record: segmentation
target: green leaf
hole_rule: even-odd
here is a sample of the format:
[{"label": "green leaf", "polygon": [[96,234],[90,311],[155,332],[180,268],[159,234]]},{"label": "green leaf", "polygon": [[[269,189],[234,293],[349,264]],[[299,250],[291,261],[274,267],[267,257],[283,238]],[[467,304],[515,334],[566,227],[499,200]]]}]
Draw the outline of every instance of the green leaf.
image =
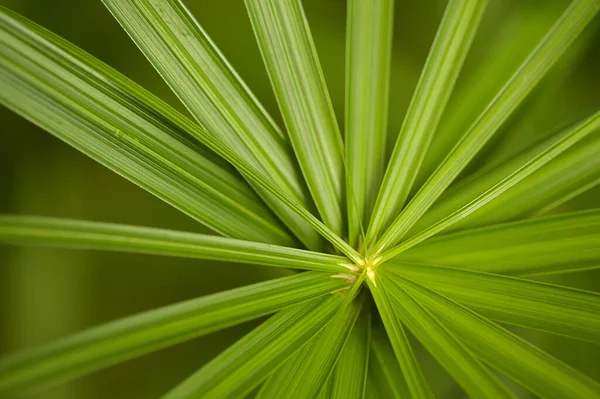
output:
[{"label": "green leaf", "polygon": [[398,242],[412,227],[440,196],[470,161],[508,118],[583,30],[600,8],[600,3],[596,0],[574,0],[548,33],[473,124],[419,191],[396,219],[374,247],[374,252],[379,253]]},{"label": "green leaf", "polygon": [[[212,136],[225,144],[251,165],[271,179],[279,187],[309,209],[314,208],[298,167],[293,159],[292,149],[286,137],[274,123],[244,83],[190,13],[179,0],[144,0],[132,2],[113,0],[102,0],[106,6],[169,85],[194,117]],[[288,227],[308,248],[316,250],[322,248],[322,239],[309,225],[286,205],[267,191],[259,187],[259,193]]]},{"label": "green leaf", "polygon": [[299,163],[318,210],[325,224],[338,235],[342,235],[344,226],[342,212],[344,176],[344,167],[342,155],[342,146],[340,134],[308,24],[299,0],[280,1],[276,0],[245,0],[250,18],[264,61],[268,73]]},{"label": "green leaf", "polygon": [[198,129],[195,124],[140,87],[117,72],[61,38],[6,9],[1,9],[0,26],[3,37],[3,48],[0,58],[1,103],[121,175],[192,217],[221,233],[232,237],[296,247],[297,242],[280,223],[256,195],[235,172],[187,134]]},{"label": "green leaf", "polygon": [[488,2],[484,1],[471,1],[451,0],[448,4],[412,99],[397,140],[379,192],[367,234],[367,242],[372,243],[379,235],[382,230],[386,229],[403,208],[413,183],[416,177],[453,89]]},{"label": "green leaf", "polygon": [[341,279],[331,278],[326,273],[307,272],[231,290],[157,309],[107,324],[52,343],[27,353],[17,354],[0,360],[0,397],[31,392],[69,380],[81,375],[212,332],[262,316],[299,302],[320,296],[346,287],[347,283]]},{"label": "green leaf", "polygon": [[521,326],[563,335],[600,344],[600,294],[528,280],[470,271],[440,267],[400,263],[387,263],[378,269],[412,280],[470,308],[484,316],[499,322]]},{"label": "green leaf", "polygon": [[[402,399],[410,397],[410,393],[399,364],[395,357],[393,348],[383,328],[377,325],[372,327],[371,344],[371,351],[369,359],[369,366],[367,378],[367,393],[366,397]],[[371,390],[378,390],[379,395],[370,396]]]},{"label": "green leaf", "polygon": [[280,398],[288,389],[289,384],[293,381],[295,375],[307,357],[310,355],[315,344],[321,335],[320,331],[284,362],[267,380],[257,395],[255,399],[263,399]]},{"label": "green leaf", "polygon": [[[476,57],[476,62],[472,62],[468,73],[462,74],[459,82],[453,91],[444,114],[419,171],[410,196],[414,195],[416,192],[444,159],[471,124],[490,102],[527,56],[556,20],[565,3],[555,2],[546,2],[543,8],[534,3],[519,2],[515,9],[491,37],[486,37],[485,48],[480,56]],[[494,147],[494,154],[498,151]]]},{"label": "green leaf", "polygon": [[[585,188],[589,189],[600,177],[600,112],[596,112],[589,120],[590,124],[585,128],[594,129],[581,142],[568,149],[495,200],[462,220],[445,229],[446,233],[459,230],[514,220],[548,210]],[[483,169],[450,187],[414,227],[409,233],[416,234],[452,213],[487,191],[531,160],[540,155],[558,141],[569,134],[569,130],[559,133],[523,152],[513,158],[490,169]],[[528,195],[535,192],[534,196]]]},{"label": "green leaf", "polygon": [[164,396],[164,399],[197,398],[239,398],[244,397],[290,356],[325,326],[343,302],[342,296],[331,295],[325,299],[319,298],[280,312],[241,339]]},{"label": "green leaf", "polygon": [[462,306],[434,292],[407,280],[403,280],[403,287],[460,339],[482,360],[508,377],[542,398],[593,398],[600,396],[600,385],[575,369],[565,364],[506,330]]},{"label": "green leaf", "polygon": [[392,262],[425,263],[487,272],[520,275],[561,272],[566,272],[600,266],[600,209],[590,210],[485,227],[432,238],[398,255]]},{"label": "green leaf", "polygon": [[[10,40],[18,43],[31,37],[34,42],[48,46],[48,52],[43,54],[43,63],[54,66],[55,72],[63,74],[66,81],[49,74],[37,64],[31,63],[20,53],[9,53],[24,65],[3,61],[1,77],[10,89],[1,91],[0,99],[6,106],[15,105],[14,110],[28,116],[77,148],[169,202],[177,200],[175,204],[199,219],[203,217],[210,221],[212,227],[219,226],[235,237],[287,246],[296,246],[297,242],[284,228],[254,193],[242,180],[230,181],[229,174],[218,173],[212,163],[199,165],[199,145],[191,151],[192,140],[167,152],[164,141],[168,138],[165,129],[171,128],[180,142],[186,131],[237,168],[253,183],[277,197],[338,249],[355,262],[361,263],[361,256],[343,240],[324,225],[294,198],[221,142],[124,77],[70,44],[4,9],[2,19],[2,24],[21,33]],[[155,109],[162,109],[183,128],[176,128],[171,121],[161,121],[160,137],[150,136],[151,128],[145,120],[151,116],[153,120],[159,112]],[[79,106],[81,101],[111,112],[111,119],[107,121]],[[138,127],[128,122],[135,116],[129,112],[140,112]],[[188,169],[211,178],[208,182],[191,175]],[[27,44],[26,54],[42,56]],[[171,157],[183,158],[180,165],[169,163]],[[81,80],[74,75],[72,70],[79,70],[87,80]],[[40,76],[52,82],[51,87],[39,80]],[[77,89],[70,85],[67,81],[77,81]],[[78,120],[83,117],[88,118],[85,126]],[[189,208],[189,204],[199,207],[202,212]],[[108,104],[114,104],[115,109],[104,109]],[[160,179],[148,177],[160,172]],[[63,91],[75,97],[66,99]],[[24,72],[28,67],[36,76]],[[127,109],[127,119],[121,115]],[[66,60],[70,62],[67,66],[61,66]],[[116,98],[105,96],[106,91]],[[152,108],[139,104],[150,103]],[[66,119],[67,111],[73,119]],[[49,88],[54,88],[50,93],[44,92]],[[161,140],[159,148],[156,142],[157,138]],[[118,130],[113,127],[119,121]],[[183,152],[187,157],[177,155]],[[131,163],[137,157],[139,162]],[[207,203],[215,205],[208,208]]]},{"label": "green leaf", "polygon": [[346,48],[346,107],[345,111],[346,191],[349,237],[351,246],[358,247],[362,227],[367,225],[385,169],[385,149],[387,137],[388,100],[389,94],[391,56],[392,50],[393,17],[394,0],[374,0],[370,1],[350,0],[347,5]]},{"label": "green leaf", "polygon": [[[544,167],[552,168],[549,164],[570,148],[578,144],[586,145],[582,140],[589,136],[595,141],[600,144],[600,135],[595,133],[600,129],[600,110],[593,115],[565,132],[561,137],[536,156],[531,159],[490,188],[462,207],[396,247],[381,255],[382,261],[390,259],[405,250],[444,230],[450,226],[462,220],[486,205],[525,179],[531,176],[536,172],[544,169]],[[594,149],[600,156],[600,145],[598,150]]]},{"label": "green leaf", "polygon": [[403,324],[396,313],[387,292],[383,288],[379,276],[373,272],[369,274],[367,282],[386,330],[389,338],[409,391],[413,398],[434,398],[429,386],[424,377],[407,336],[404,330]]},{"label": "green leaf", "polygon": [[[470,350],[435,317],[425,309],[410,295],[402,287],[405,280],[401,278],[390,279],[386,276],[378,280],[382,285],[387,293],[398,316],[436,359],[471,398],[509,398],[514,396],[506,388],[473,354]],[[382,268],[378,268],[378,272],[382,273]]]},{"label": "green leaf", "polygon": [[315,398],[324,387],[334,368],[344,346],[362,309],[364,302],[364,298],[362,294],[358,299],[349,303],[341,308],[323,330],[320,336],[312,347],[310,353],[303,361],[295,372],[293,377],[279,397],[310,398]]},{"label": "green leaf", "polygon": [[343,348],[330,379],[333,379],[331,395],[325,398],[344,399],[363,399],[365,392],[370,349],[371,335],[371,313],[367,306],[363,306],[361,313],[358,317],[350,334]]},{"label": "green leaf", "polygon": [[266,244],[214,236],[161,229],[115,224],[64,219],[0,214],[0,242],[50,245],[62,247],[118,251],[225,261],[265,265],[269,266],[317,270],[333,273],[347,273],[349,269],[347,258],[328,254]]}]

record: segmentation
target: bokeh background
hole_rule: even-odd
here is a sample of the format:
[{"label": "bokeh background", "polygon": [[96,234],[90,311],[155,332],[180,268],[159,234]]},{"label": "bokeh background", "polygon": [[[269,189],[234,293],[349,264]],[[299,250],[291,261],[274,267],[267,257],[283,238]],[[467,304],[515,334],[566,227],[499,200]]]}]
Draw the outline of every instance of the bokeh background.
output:
[{"label": "bokeh background", "polygon": [[[139,255],[42,248],[0,247],[0,355],[37,345],[120,317],[218,291],[284,275],[287,271],[262,267]],[[0,108],[0,212],[66,217],[204,232],[209,230],[9,111]],[[600,21],[597,17],[580,41],[552,71],[490,145],[490,151],[510,153],[600,108]],[[257,324],[253,321],[116,366],[33,396],[40,399],[71,398],[152,398],[160,396]],[[110,65],[185,112],[183,107],[98,0],[0,0],[1,4],[16,11],[63,36]],[[569,0],[546,1],[492,0],[458,83],[459,89],[474,81],[484,86],[494,76],[509,75],[565,7]],[[394,141],[445,6],[445,1],[396,0],[391,90],[389,136]],[[277,121],[282,124],[242,0],[188,0],[184,2]],[[345,23],[346,0],[304,0],[305,6],[339,122],[343,127]],[[600,349],[594,345],[531,331],[519,331],[526,339],[600,381]],[[420,347],[425,371],[439,397],[461,398],[465,395]],[[595,270],[560,276],[548,276],[540,279],[600,292],[600,273]],[[554,210],[560,212],[600,206],[600,190],[596,187]],[[501,42],[513,29],[524,31],[522,39]],[[494,159],[483,155],[469,170]],[[529,394],[516,388],[523,399]],[[465,94],[458,90],[454,99]]]}]

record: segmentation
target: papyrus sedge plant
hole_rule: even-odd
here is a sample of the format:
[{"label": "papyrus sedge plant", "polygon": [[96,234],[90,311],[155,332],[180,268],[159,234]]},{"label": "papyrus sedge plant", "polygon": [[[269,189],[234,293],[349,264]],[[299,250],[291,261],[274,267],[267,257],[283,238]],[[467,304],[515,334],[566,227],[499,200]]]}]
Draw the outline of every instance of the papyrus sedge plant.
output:
[{"label": "papyrus sedge plant", "polygon": [[19,397],[132,358],[237,324],[272,314],[266,321],[163,396],[167,398],[240,398],[257,391],[257,398],[425,398],[433,396],[408,338],[412,333],[471,398],[514,397],[506,378],[543,398],[600,398],[600,384],[515,335],[504,325],[515,325],[600,344],[600,294],[538,282],[526,276],[598,267],[600,259],[600,209],[546,216],[547,212],[600,182],[600,110],[537,143],[491,155],[489,164],[467,173],[473,161],[586,28],[600,8],[599,0],[573,0],[533,49],[496,89],[479,81],[465,86],[455,105],[446,107],[487,5],[485,0],[449,0],[388,162],[385,155],[394,0],[349,0],[347,17],[345,129],[340,132],[300,0],[246,0],[247,9],[285,125],[278,127],[179,0],[102,0],[192,115],[194,122],[103,63],[59,37],[5,8],[0,13],[0,102],[72,146],[214,230],[224,237],[114,224],[13,215],[0,216],[1,242],[40,244],[218,260],[299,269],[300,273],[164,307],[103,325],[27,352],[0,359],[0,398]]}]

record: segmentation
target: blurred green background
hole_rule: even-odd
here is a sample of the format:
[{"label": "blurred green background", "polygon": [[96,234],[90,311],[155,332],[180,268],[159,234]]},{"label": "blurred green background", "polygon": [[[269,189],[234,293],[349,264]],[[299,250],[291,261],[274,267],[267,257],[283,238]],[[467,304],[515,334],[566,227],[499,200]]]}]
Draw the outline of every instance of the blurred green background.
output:
[{"label": "blurred green background", "polygon": [[[159,306],[282,275],[286,271],[261,267],[137,255],[38,248],[23,248],[0,246],[0,355],[30,347],[108,321]],[[0,212],[66,217],[206,232],[204,227],[7,110],[1,108],[0,159]],[[599,108],[600,102],[600,23],[598,17],[575,47],[541,84],[493,143],[491,149],[511,152]],[[62,35],[182,110],[182,106],[98,0],[0,0],[1,4]],[[255,322],[222,331],[88,376],[40,394],[34,398],[153,398],[161,395],[254,326]],[[445,1],[396,1],[390,109],[390,141],[395,138],[445,6]],[[281,121],[242,0],[186,0],[186,4],[254,92],[281,125]],[[492,43],[510,26],[539,25],[542,33],[561,12],[569,1],[491,1],[457,87],[462,87],[487,57],[495,67],[520,63],[519,41],[508,45],[506,53],[497,53]],[[345,0],[304,0],[305,7],[338,117],[343,126],[344,84]],[[530,331],[522,331],[522,336],[600,381],[600,349],[594,345]],[[461,391],[427,354],[420,350],[426,372],[439,397],[464,397]],[[591,271],[548,277],[543,280],[600,292],[600,272]],[[563,205],[555,213],[600,206],[600,191],[597,187]],[[486,71],[476,76],[485,81],[498,71]],[[482,156],[470,170],[487,160]]]}]

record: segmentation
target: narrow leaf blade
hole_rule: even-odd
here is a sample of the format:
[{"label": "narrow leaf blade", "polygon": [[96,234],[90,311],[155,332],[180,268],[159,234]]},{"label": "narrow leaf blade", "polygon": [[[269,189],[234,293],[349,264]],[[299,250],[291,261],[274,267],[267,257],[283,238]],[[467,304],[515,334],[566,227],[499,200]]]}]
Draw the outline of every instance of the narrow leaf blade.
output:
[{"label": "narrow leaf blade", "polygon": [[391,226],[377,243],[374,252],[378,253],[397,242],[406,234],[447,188],[475,155],[510,116],[553,65],[573,42],[593,18],[600,8],[600,3],[595,0],[574,0],[531,54],[524,62],[464,135],[403,211],[394,221]]},{"label": "narrow leaf blade", "polygon": [[393,264],[389,263],[381,267],[396,275],[410,279],[468,307],[488,318],[501,322],[563,335],[600,344],[600,294],[535,281],[456,269],[410,264]]},{"label": "narrow leaf blade", "polygon": [[368,284],[380,314],[398,362],[411,395],[415,398],[434,398],[431,390],[423,375],[401,321],[398,317],[390,300],[388,294],[383,288],[380,276],[374,273],[368,277]]},{"label": "narrow leaf blade", "polygon": [[363,399],[365,392],[370,349],[371,335],[371,312],[364,306],[343,348],[332,375],[333,383],[331,395],[327,397],[341,399]]},{"label": "narrow leaf blade", "polygon": [[[579,144],[589,136],[595,143],[600,144],[600,110],[568,130],[557,140],[551,145],[487,190],[459,209],[382,255],[383,260],[390,259],[408,248],[417,244],[459,222],[480,209],[535,173],[545,168],[571,148]],[[600,153],[600,146],[592,150]]]},{"label": "narrow leaf blade", "polygon": [[292,397],[302,399],[311,399],[317,397],[325,385],[333,370],[345,344],[361,311],[364,301],[364,295],[342,307],[323,330],[312,348],[310,353],[304,360],[296,371],[293,378],[287,386],[286,391],[283,392],[282,397]]},{"label": "narrow leaf blade", "polygon": [[[385,288],[398,315],[413,333],[436,359],[463,388],[470,398],[509,398],[514,397],[506,388],[452,333],[435,317],[425,309],[410,295],[402,287],[404,280],[400,278],[393,280],[386,276],[379,280]],[[377,270],[382,273],[382,267]]]},{"label": "narrow leaf blade", "polygon": [[[514,220],[535,214],[545,209],[550,209],[582,189],[590,189],[600,178],[600,112],[596,112],[592,117],[586,119],[590,130],[588,135],[537,170],[490,203],[446,229],[445,232],[449,232]],[[492,168],[478,172],[450,187],[414,227],[411,232],[416,234],[464,206],[515,172],[529,161],[541,155],[556,143],[582,124],[578,124],[574,128],[563,131],[524,151],[513,158]],[[534,197],[528,193],[535,193]]]},{"label": "narrow leaf blade", "polygon": [[436,293],[410,281],[404,280],[404,287],[424,306],[437,317],[482,360],[532,392],[542,398],[567,398],[596,397],[600,396],[600,385],[577,370],[565,364],[506,330],[462,306]]},{"label": "narrow leaf blade", "polygon": [[308,272],[235,289],[161,308],[107,324],[55,342],[27,353],[17,354],[0,360],[0,396],[7,396],[39,390],[93,371],[233,325],[265,315],[299,302],[320,296],[345,287],[346,283],[322,273]]},{"label": "narrow leaf blade", "polygon": [[565,272],[600,266],[600,208],[591,210],[525,220],[464,231],[432,238],[398,255],[393,261],[423,263],[495,273],[518,275]]},{"label": "narrow leaf blade", "polygon": [[341,296],[331,295],[325,299],[319,298],[278,313],[241,339],[164,396],[163,399],[173,399],[194,398],[200,396],[208,399],[243,397],[247,394],[312,337],[322,329],[342,303]]},{"label": "narrow leaf blade", "polygon": [[381,189],[379,193],[367,235],[367,242],[371,242],[389,225],[402,209],[425,156],[459,74],[486,7],[488,1],[469,1],[451,0],[448,4],[405,118],[384,177]]},{"label": "narrow leaf blade", "polygon": [[299,163],[318,210],[325,224],[338,235],[342,235],[344,226],[342,214],[344,171],[340,133],[328,93],[308,24],[299,0],[284,1],[272,0],[246,0],[246,4],[252,24],[268,73]]},{"label": "narrow leaf blade", "polygon": [[[291,147],[285,136],[274,123],[202,28],[179,0],[145,0],[130,2],[115,0],[103,0],[106,6],[173,90],[194,117],[209,133],[232,149],[251,165],[271,179],[283,190],[292,196],[308,209],[314,208],[298,167],[293,160]],[[322,246],[321,238],[307,223],[272,194],[258,187],[258,192],[282,220],[309,249],[319,250]]]},{"label": "narrow leaf blade", "polygon": [[189,120],[143,89],[117,72],[61,38],[4,8],[0,12],[0,26],[3,36],[3,50],[0,56],[0,77],[3,89],[0,93],[0,102],[82,152],[192,217],[224,235],[295,247],[298,243],[280,223],[250,188],[227,166],[189,136],[188,132],[197,128]]},{"label": "narrow leaf blade", "polygon": [[355,248],[358,244],[362,226],[366,226],[369,219],[385,168],[385,148],[387,137],[388,100],[390,76],[394,0],[375,0],[371,1],[351,0],[347,4],[346,51],[346,78],[345,143],[347,170],[346,175],[346,191],[349,237],[349,241]]},{"label": "narrow leaf blade", "polygon": [[161,229],[106,223],[53,218],[0,214],[0,242],[24,244],[49,245],[63,247],[129,252],[246,263],[270,266],[324,271],[332,273],[344,273],[349,271],[347,258],[304,250],[214,236]]}]

